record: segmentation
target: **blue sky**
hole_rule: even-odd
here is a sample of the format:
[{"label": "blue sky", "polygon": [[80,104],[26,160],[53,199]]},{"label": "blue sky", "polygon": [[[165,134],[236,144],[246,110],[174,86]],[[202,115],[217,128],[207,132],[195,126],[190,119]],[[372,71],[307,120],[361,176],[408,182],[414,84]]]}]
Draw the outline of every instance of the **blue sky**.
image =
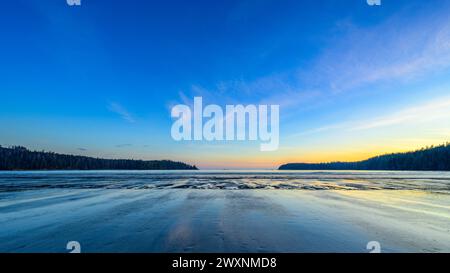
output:
[{"label": "blue sky", "polygon": [[[261,0],[237,1],[161,1],[119,0],[105,1],[83,0],[81,7],[70,7],[62,0],[16,0],[3,3],[0,13],[0,127],[0,145],[22,145],[34,149],[112,158],[173,159],[194,163],[204,168],[270,168],[286,162],[309,162],[362,159],[376,154],[409,150],[450,140],[450,1],[383,0],[380,7],[368,6],[364,0],[277,1]],[[174,104],[191,102],[194,96],[202,96],[205,103],[226,104],[280,104],[280,149],[275,152],[260,152],[258,142],[175,142],[170,135],[171,120],[170,109]]]}]

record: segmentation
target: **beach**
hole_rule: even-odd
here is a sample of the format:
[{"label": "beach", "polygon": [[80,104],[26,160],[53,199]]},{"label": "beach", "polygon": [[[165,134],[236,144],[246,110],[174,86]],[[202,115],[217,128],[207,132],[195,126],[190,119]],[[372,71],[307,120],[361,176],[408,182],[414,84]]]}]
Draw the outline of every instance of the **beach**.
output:
[{"label": "beach", "polygon": [[75,172],[0,172],[0,252],[69,252],[65,245],[70,241],[80,242],[82,252],[255,252],[279,252],[283,253],[310,252],[370,252],[366,247],[370,241],[380,242],[381,252],[450,252],[450,175],[440,172],[285,172],[274,171],[260,172],[254,171],[176,172]]}]

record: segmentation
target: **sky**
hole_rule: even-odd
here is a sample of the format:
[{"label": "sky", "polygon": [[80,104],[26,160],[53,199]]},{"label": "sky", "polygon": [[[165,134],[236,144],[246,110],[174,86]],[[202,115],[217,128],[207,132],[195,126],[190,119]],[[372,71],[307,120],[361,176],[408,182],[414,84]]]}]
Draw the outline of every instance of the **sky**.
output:
[{"label": "sky", "polygon": [[[287,162],[319,162],[359,160],[380,154],[413,150],[426,146],[442,144],[450,139],[450,0],[381,0],[381,6],[369,6],[365,0],[319,0],[315,1],[285,0],[219,0],[167,0],[163,1],[119,0],[102,1],[82,0],[81,6],[68,6],[65,0],[16,0],[3,2],[0,14],[0,144],[4,146],[19,145],[33,149],[107,158],[170,159],[194,164],[203,169],[242,168],[275,168]],[[278,151],[260,152],[258,141],[175,141],[171,136],[171,108],[179,103],[191,105],[195,96],[202,96],[204,104],[255,104],[280,105],[280,142]]]}]

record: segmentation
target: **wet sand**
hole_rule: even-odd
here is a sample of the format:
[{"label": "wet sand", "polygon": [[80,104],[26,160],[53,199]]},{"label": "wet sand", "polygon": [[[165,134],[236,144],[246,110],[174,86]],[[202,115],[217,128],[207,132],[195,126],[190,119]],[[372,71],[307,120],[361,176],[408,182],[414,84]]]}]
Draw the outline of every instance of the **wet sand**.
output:
[{"label": "wet sand", "polygon": [[67,241],[80,241],[82,252],[368,252],[366,246],[369,241],[379,241],[382,252],[450,252],[450,195],[446,193],[432,192],[420,190],[322,190],[258,189],[244,190],[198,189],[85,189],[44,188],[40,190],[6,191],[0,193],[0,252],[66,252]]}]

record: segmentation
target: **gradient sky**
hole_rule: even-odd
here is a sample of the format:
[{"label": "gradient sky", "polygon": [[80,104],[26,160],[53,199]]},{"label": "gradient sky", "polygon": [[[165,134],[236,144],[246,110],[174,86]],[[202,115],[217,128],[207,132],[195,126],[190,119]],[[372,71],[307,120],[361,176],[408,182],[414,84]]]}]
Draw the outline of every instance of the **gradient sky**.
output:
[{"label": "gradient sky", "polygon": [[[69,7],[64,0],[15,0],[3,2],[0,11],[0,145],[21,145],[34,149],[112,158],[161,159],[181,160],[205,168],[273,168],[285,162],[313,162],[343,160],[357,160],[384,153],[410,150],[450,140],[450,0],[382,0],[382,6],[368,6],[365,0],[274,1],[270,0],[212,1],[185,0],[173,1],[112,0],[108,1],[82,0],[82,7]],[[193,96],[202,96],[205,103],[224,104],[280,104],[280,149],[274,152],[259,152],[259,142],[175,142],[170,135],[171,124],[170,108],[177,103],[192,103]]]}]

